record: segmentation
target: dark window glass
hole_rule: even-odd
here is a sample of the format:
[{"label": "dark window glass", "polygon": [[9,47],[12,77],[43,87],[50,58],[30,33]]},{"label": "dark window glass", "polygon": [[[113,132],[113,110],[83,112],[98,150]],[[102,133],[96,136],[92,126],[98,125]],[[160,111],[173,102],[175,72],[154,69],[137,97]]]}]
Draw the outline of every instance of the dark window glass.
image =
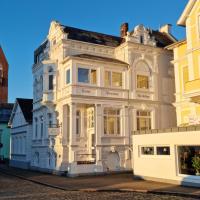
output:
[{"label": "dark window glass", "polygon": [[161,147],[157,147],[157,155],[170,155],[170,147],[168,146],[165,146]]},{"label": "dark window glass", "polygon": [[70,70],[69,68],[66,72],[66,84],[69,84],[70,82]]},{"label": "dark window glass", "polygon": [[89,69],[82,68],[78,68],[78,82],[85,83],[89,83]]},{"label": "dark window glass", "polygon": [[144,155],[154,155],[154,147],[142,147],[141,149],[141,153]]},{"label": "dark window glass", "polygon": [[49,75],[49,90],[53,90],[53,75]]},{"label": "dark window glass", "polygon": [[194,157],[200,157],[200,146],[178,146],[178,151],[179,167],[179,173],[181,174],[194,175],[199,172],[194,168],[193,163],[192,161]]}]

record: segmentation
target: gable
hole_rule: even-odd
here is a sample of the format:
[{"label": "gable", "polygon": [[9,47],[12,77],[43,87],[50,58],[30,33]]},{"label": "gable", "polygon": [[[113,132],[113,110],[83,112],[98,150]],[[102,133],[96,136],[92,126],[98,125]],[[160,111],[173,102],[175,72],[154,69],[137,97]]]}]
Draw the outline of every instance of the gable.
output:
[{"label": "gable", "polygon": [[10,126],[11,124],[12,128],[22,126],[27,124],[26,120],[25,119],[22,111],[18,103],[16,103],[14,110],[13,108],[12,116],[12,120]]},{"label": "gable", "polygon": [[199,3],[199,1],[193,0],[189,0],[189,1],[184,10],[177,23],[178,25],[182,26],[186,26],[186,20],[187,18],[191,13],[194,7],[197,2]]}]

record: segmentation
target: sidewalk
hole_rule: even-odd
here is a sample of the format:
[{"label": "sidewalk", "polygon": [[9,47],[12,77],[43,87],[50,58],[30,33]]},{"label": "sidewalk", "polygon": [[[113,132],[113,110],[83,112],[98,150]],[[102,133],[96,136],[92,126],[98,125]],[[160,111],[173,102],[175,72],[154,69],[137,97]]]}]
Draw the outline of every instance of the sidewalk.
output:
[{"label": "sidewalk", "polygon": [[138,180],[133,179],[133,175],[129,173],[121,174],[116,174],[96,176],[90,176],[71,178],[67,177],[63,177],[54,175],[31,171],[23,170],[14,168],[10,168],[0,164],[0,172],[5,173],[40,184],[59,189],[67,191],[118,191],[122,191],[141,192],[159,194],[168,194],[192,197],[199,198],[200,200],[200,189],[196,188],[189,187],[185,187],[169,184],[150,181]]}]

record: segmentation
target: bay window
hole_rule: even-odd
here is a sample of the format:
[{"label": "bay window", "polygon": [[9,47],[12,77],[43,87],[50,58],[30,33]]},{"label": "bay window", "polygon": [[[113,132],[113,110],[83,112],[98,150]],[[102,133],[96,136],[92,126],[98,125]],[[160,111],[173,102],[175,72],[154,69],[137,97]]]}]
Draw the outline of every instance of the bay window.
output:
[{"label": "bay window", "polygon": [[81,83],[86,83],[95,85],[97,82],[97,71],[94,69],[82,68],[78,68],[78,82]]},{"label": "bay window", "polygon": [[145,75],[137,75],[137,88],[140,89],[149,89],[149,77]]},{"label": "bay window", "polygon": [[105,76],[104,74],[105,78],[104,83],[106,87],[122,87],[122,74],[123,73],[119,72],[105,71]]},{"label": "bay window", "polygon": [[105,109],[104,110],[104,134],[107,135],[120,135],[121,130],[119,129],[121,129],[120,124],[120,109],[117,109],[107,108]]},{"label": "bay window", "polygon": [[151,128],[151,112],[149,111],[137,111],[137,117],[136,115],[137,121],[137,130],[150,130]]}]

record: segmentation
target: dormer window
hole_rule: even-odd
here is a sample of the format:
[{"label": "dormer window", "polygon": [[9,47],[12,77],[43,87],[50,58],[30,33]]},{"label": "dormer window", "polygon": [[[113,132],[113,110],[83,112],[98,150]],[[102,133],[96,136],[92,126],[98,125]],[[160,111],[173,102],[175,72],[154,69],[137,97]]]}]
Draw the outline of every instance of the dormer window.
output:
[{"label": "dormer window", "polygon": [[143,44],[144,44],[144,36],[141,35],[140,38],[140,43]]}]

